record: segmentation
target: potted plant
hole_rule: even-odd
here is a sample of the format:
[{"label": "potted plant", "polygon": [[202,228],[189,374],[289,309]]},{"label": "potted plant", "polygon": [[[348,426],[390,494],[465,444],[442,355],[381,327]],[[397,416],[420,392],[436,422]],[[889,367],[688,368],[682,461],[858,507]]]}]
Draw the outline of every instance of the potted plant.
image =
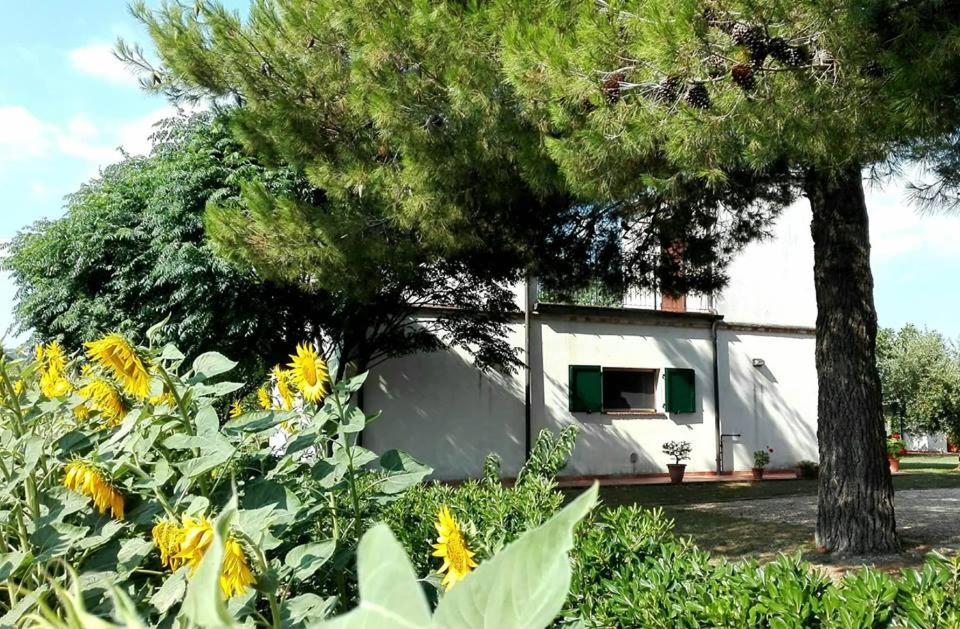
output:
[{"label": "potted plant", "polygon": [[770,460],[770,455],[775,451],[768,446],[764,449],[761,449],[753,452],[754,465],[752,469],[753,479],[756,480],[762,480],[765,466],[769,464]]},{"label": "potted plant", "polygon": [[906,452],[905,443],[900,434],[901,433],[892,433],[887,439],[886,444],[888,461],[891,473],[899,472],[900,468],[900,457]]},{"label": "potted plant", "polygon": [[664,453],[674,458],[675,462],[667,465],[670,478],[672,484],[677,484],[681,483],[684,475],[686,465],[680,462],[690,458],[690,453],[692,449],[690,442],[686,441],[671,441],[663,444],[662,449]]}]

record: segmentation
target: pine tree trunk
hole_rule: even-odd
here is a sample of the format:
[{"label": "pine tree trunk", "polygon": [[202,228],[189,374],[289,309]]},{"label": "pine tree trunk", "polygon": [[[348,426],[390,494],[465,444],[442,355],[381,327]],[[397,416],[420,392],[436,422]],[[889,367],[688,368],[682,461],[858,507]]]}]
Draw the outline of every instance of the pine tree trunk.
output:
[{"label": "pine tree trunk", "polygon": [[806,189],[813,213],[814,269],[818,315],[816,325],[816,366],[818,374],[818,434],[820,461],[816,542],[822,550],[846,554],[889,553],[897,550],[892,482],[887,463],[881,400],[881,387],[875,360],[877,321],[874,303],[867,213],[860,167],[854,165],[834,176],[813,171],[807,176]]}]

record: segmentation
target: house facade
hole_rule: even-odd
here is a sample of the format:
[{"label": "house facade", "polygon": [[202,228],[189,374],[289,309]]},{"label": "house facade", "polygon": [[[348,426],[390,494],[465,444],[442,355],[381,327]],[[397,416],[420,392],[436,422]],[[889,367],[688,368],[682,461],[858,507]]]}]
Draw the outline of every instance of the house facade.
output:
[{"label": "house facade", "polygon": [[814,357],[816,309],[808,207],[796,204],[783,213],[772,239],[752,244],[732,263],[729,286],[717,295],[689,295],[678,300],[649,291],[629,292],[617,305],[551,303],[532,280],[517,289],[518,304],[526,315],[510,325],[509,340],[522,354],[527,367],[509,375],[477,371],[467,354],[458,349],[401,357],[377,367],[366,382],[365,407],[384,413],[365,433],[365,444],[376,450],[400,447],[434,468],[437,479],[458,479],[479,476],[485,456],[494,451],[501,457],[504,476],[517,474],[532,440],[543,429],[558,430],[573,423],[579,427],[577,444],[564,476],[619,476],[665,474],[669,458],[660,451],[664,442],[682,440],[693,444],[687,473],[748,473],[755,449],[773,448],[769,469],[790,469],[800,460],[817,460],[817,380]]}]

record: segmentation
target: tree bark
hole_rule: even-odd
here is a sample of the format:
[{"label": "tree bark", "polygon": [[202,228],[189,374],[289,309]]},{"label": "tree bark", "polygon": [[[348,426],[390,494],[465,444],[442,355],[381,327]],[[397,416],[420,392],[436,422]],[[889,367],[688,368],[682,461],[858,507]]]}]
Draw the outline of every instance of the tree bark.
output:
[{"label": "tree bark", "polygon": [[821,550],[846,554],[889,553],[897,550],[892,481],[887,464],[880,382],[875,360],[877,323],[873,294],[868,221],[860,166],[853,165],[838,173],[809,172],[805,185],[813,216],[811,227],[814,244],[814,271],[818,315],[816,325],[816,366],[818,374],[818,434],[820,461],[816,542]]}]

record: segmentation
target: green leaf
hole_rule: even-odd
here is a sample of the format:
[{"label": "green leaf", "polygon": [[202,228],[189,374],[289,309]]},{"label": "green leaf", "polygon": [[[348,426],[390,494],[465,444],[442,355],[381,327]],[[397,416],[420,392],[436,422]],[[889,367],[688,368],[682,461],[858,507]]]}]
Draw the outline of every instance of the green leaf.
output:
[{"label": "green leaf", "polygon": [[171,318],[171,314],[169,312],[164,319],[150,326],[147,330],[145,335],[148,342],[152,345],[155,339],[166,325],[168,324]]},{"label": "green leaf", "polygon": [[293,571],[292,575],[295,580],[306,580],[329,560],[336,548],[336,543],[333,539],[325,541],[310,543],[295,547],[289,551],[285,557],[284,562]]},{"label": "green leaf", "polygon": [[30,540],[41,551],[38,555],[38,561],[46,561],[64,555],[73,547],[86,537],[89,527],[83,527],[61,522],[55,522],[43,526],[31,535]]},{"label": "green leaf", "polygon": [[281,626],[286,627],[297,626],[306,621],[320,621],[328,615],[336,601],[336,597],[331,596],[325,599],[311,593],[307,593],[286,600],[281,605]]},{"label": "green leaf", "polygon": [[238,626],[228,611],[223,598],[219,581],[223,559],[225,543],[232,523],[237,514],[237,500],[235,494],[227,506],[213,523],[213,539],[196,572],[189,581],[180,614],[193,623],[202,627],[231,627]]},{"label": "green leaf", "polygon": [[0,555],[0,581],[4,581],[17,574],[29,562],[32,557],[29,553],[21,551],[11,552]]},{"label": "green leaf", "polygon": [[153,550],[154,546],[153,542],[139,537],[124,540],[117,555],[117,568],[122,577],[125,578],[136,568],[140,566],[148,554]]},{"label": "green leaf", "polygon": [[186,588],[186,579],[187,567],[182,567],[169,576],[151,598],[150,602],[159,613],[163,614],[183,598]]},{"label": "green leaf", "polygon": [[183,360],[185,357],[179,349],[169,342],[163,348],[159,356],[159,360],[163,361],[164,360],[176,361]]},{"label": "green leaf", "polygon": [[431,467],[424,465],[405,452],[393,449],[386,452],[380,457],[380,465],[389,475],[383,480],[379,486],[380,491],[387,494],[396,494],[420,482],[433,471]]},{"label": "green leaf", "polygon": [[356,407],[351,405],[346,410],[346,422],[340,426],[340,430],[344,433],[354,433],[362,431],[365,428],[367,419],[363,411]]},{"label": "green leaf", "polygon": [[193,362],[193,369],[194,375],[191,379],[191,383],[201,382],[215,376],[232,370],[238,364],[218,352],[207,352],[198,356]]},{"label": "green leaf", "polygon": [[253,411],[231,420],[225,423],[222,428],[223,432],[228,434],[249,433],[255,433],[271,429],[277,425],[282,421],[294,415],[293,413],[277,413],[273,411]]},{"label": "green leaf", "polygon": [[413,568],[402,547],[385,524],[377,524],[365,533],[358,547],[357,566],[361,602],[357,608],[346,614],[319,625],[320,627],[339,628],[352,628],[397,627],[420,629],[430,624],[430,610]]},{"label": "green leaf", "polygon": [[567,553],[573,546],[573,529],[596,503],[599,485],[595,484],[539,528],[527,532],[483,564],[441,598],[434,617],[434,626],[450,628],[521,627],[534,629],[550,625],[563,606],[570,585],[571,569]]},{"label": "green leaf", "polygon": [[212,405],[207,404],[199,408],[195,416],[194,421],[196,428],[196,435],[201,436],[216,435],[219,431],[219,419],[216,412]]}]

